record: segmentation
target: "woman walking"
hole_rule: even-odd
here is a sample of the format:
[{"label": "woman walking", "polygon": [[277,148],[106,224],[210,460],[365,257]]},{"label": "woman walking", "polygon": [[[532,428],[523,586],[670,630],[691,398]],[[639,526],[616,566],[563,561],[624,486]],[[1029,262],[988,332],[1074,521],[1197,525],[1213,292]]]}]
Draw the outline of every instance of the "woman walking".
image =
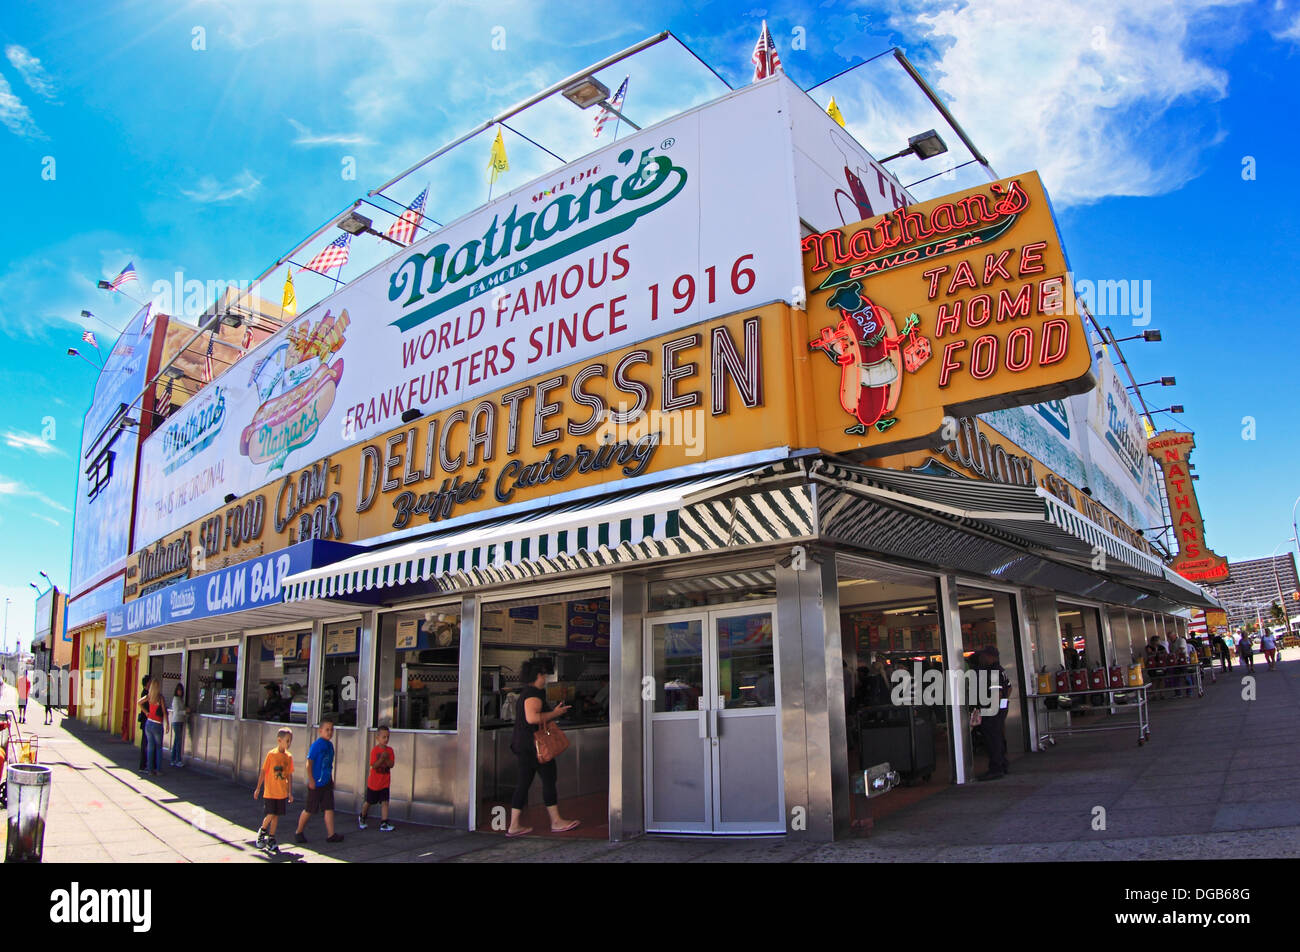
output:
[{"label": "woman walking", "polygon": [[178,684],[175,689],[170,708],[170,720],[173,738],[171,750],[171,766],[178,767],[183,767],[183,756],[185,733],[185,728],[189,711],[185,704],[185,691],[183,685]]},{"label": "woman walking", "polygon": [[546,682],[545,663],[538,659],[529,659],[522,664],[521,681],[525,686],[519,696],[511,745],[518,761],[518,779],[513,796],[510,824],[506,835],[510,837],[523,836],[533,829],[519,825],[522,812],[527,805],[529,792],[535,774],[541,776],[543,787],[543,801],[550,816],[551,830],[556,833],[567,832],[579,826],[579,821],[563,819],[558,807],[556,762],[552,760],[544,764],[538,762],[535,747],[535,735],[541,725],[558,719],[570,709],[569,705],[562,703],[553,710],[547,705],[543,688]]},{"label": "woman walking", "polygon": [[156,776],[160,773],[162,748],[166,729],[167,709],[162,694],[159,680],[154,678],[149,681],[146,694],[140,698],[137,705],[139,710],[145,717],[145,732],[147,747],[147,769],[150,774]]},{"label": "woman walking", "polygon": [[1250,638],[1245,632],[1240,632],[1237,645],[1238,649],[1239,659],[1244,668],[1252,673],[1254,672],[1253,661],[1254,648]]}]

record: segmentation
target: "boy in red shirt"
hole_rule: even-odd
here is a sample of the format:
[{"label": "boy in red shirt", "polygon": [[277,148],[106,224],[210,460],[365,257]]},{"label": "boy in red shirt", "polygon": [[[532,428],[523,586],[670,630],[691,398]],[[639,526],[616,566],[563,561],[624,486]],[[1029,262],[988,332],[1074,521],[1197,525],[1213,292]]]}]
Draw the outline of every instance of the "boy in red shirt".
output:
[{"label": "boy in red shirt", "polygon": [[390,733],[388,727],[380,726],[376,734],[376,743],[371,752],[365,800],[358,818],[359,829],[366,829],[369,809],[372,804],[381,804],[381,823],[378,829],[382,832],[390,832],[396,828],[388,822],[389,808],[389,789],[391,781],[391,770],[395,762],[394,750],[388,745]]}]

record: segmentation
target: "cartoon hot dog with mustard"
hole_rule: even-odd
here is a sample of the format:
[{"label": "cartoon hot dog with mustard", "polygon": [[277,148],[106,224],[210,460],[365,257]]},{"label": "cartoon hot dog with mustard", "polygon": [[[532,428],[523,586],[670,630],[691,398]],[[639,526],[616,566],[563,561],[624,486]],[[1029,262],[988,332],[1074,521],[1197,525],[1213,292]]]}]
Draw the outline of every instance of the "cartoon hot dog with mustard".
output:
[{"label": "cartoon hot dog with mustard", "polygon": [[891,414],[897,406],[902,386],[904,365],[903,352],[905,347],[913,347],[913,356],[907,362],[907,370],[914,371],[928,358],[928,342],[914,333],[920,319],[915,313],[908,317],[900,334],[891,313],[884,307],[874,304],[862,294],[861,282],[856,281],[836,289],[827,303],[839,310],[841,316],[837,326],[823,328],[820,336],[810,342],[810,348],[821,351],[841,368],[840,403],[844,410],[857,419],[857,424],[847,429],[845,433],[865,435],[871,427],[882,433],[898,421]]}]

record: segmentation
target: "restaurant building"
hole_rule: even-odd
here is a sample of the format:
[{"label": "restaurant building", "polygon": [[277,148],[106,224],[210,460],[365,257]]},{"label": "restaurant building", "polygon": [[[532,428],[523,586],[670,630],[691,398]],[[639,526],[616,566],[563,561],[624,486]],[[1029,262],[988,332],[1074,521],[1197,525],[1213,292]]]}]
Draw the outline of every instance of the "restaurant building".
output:
[{"label": "restaurant building", "polygon": [[[564,725],[573,746],[559,759],[560,798],[613,840],[648,833],[771,833],[831,840],[871,811],[852,783],[877,752],[860,715],[865,680],[899,670],[962,672],[975,648],[995,644],[1017,688],[1007,730],[1014,755],[1038,750],[1037,725],[1025,700],[1039,670],[1129,663],[1152,635],[1183,631],[1182,610],[1214,602],[1167,566],[1138,530],[1163,523],[1157,476],[1137,417],[1107,358],[1090,344],[1043,185],[1032,171],[922,203],[782,73],[624,137],[427,235],[293,319],[169,416],[142,445],[121,604],[106,611],[105,645],[135,645],[152,672],[186,685],[194,715],[187,748],[197,765],[249,783],[285,723],[301,756],[322,717],[334,719],[339,809],[359,805],[375,728],[392,726],[394,819],[469,829],[501,829],[517,774],[509,743],[524,661],[542,655],[553,668],[547,698],[573,705]],[[918,783],[967,783],[976,771],[966,703],[951,696],[916,708],[932,759],[914,764]]]}]

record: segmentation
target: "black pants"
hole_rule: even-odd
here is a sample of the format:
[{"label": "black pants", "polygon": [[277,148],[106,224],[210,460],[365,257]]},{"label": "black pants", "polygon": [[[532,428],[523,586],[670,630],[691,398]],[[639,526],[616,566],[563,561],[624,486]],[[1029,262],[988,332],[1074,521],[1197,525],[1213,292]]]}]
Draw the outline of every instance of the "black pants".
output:
[{"label": "black pants", "polygon": [[558,804],[557,785],[557,768],[554,760],[544,764],[538,763],[535,756],[517,755],[519,775],[512,801],[512,808],[523,810],[527,805],[529,792],[535,775],[541,776],[544,804],[549,807]]},{"label": "black pants", "polygon": [[1003,709],[994,717],[983,716],[980,727],[989,757],[988,771],[997,774],[1005,773],[1009,767],[1006,756],[1005,722],[1008,710]]}]

